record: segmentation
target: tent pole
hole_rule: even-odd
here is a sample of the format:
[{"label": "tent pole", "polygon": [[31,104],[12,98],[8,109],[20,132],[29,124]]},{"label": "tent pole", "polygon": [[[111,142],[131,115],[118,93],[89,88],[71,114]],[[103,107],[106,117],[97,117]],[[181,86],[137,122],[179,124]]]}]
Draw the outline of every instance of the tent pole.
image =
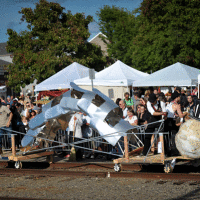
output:
[{"label": "tent pole", "polygon": [[92,89],[93,91],[93,79],[91,79]]}]

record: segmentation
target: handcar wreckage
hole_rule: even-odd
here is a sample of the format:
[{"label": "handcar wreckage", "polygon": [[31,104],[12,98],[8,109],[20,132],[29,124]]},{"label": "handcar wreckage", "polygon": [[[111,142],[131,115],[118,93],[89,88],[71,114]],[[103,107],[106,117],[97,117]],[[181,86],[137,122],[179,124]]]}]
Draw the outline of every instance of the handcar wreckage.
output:
[{"label": "handcar wreckage", "polygon": [[[150,148],[149,152],[159,138],[159,153],[155,155],[137,156],[142,152],[143,144],[140,139],[141,134],[145,136],[145,129],[147,125],[139,126],[133,126],[119,116],[119,108],[113,101],[98,90],[93,88],[92,91],[89,91],[82,89],[73,83],[70,84],[72,89],[60,96],[55,98],[50,102],[42,107],[42,112],[39,114],[29,122],[29,130],[24,136],[21,142],[22,147],[19,152],[16,152],[15,145],[14,134],[12,134],[12,155],[7,156],[10,161],[15,161],[15,167],[19,168],[23,167],[21,161],[39,157],[47,156],[49,162],[52,162],[55,149],[70,146],[81,148],[90,151],[114,155],[119,158],[114,159],[114,170],[118,172],[121,171],[121,166],[123,163],[154,164],[163,164],[165,173],[173,171],[176,162],[183,161],[190,162],[197,166],[200,165],[199,161],[200,155],[200,122],[195,119],[191,119],[181,125],[180,129],[176,136],[176,146],[180,153],[180,156],[170,157],[165,157],[164,142],[164,137],[170,133],[164,133],[163,131],[164,120],[157,121],[156,123],[159,123],[159,128],[154,133],[154,139]],[[97,134],[93,137],[87,138],[74,142],[74,140],[63,141],[55,140],[57,132],[61,130],[65,131],[71,118],[75,112],[81,112],[87,115],[90,119],[90,126]],[[80,145],[90,142],[102,143],[112,145],[113,147],[117,145],[119,149],[121,149],[122,154],[113,153],[113,152],[100,151],[91,147]],[[42,147],[38,144],[44,143]],[[57,145],[52,146],[53,143]]]}]

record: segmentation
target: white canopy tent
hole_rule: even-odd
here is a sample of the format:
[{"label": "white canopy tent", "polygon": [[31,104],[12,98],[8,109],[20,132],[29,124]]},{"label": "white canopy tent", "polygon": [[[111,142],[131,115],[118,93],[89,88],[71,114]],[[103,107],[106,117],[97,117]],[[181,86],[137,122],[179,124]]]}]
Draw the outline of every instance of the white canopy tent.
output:
[{"label": "white canopy tent", "polygon": [[[95,74],[95,78],[93,81],[94,86],[131,86],[133,82],[134,81],[145,77],[149,75],[146,73],[144,73],[131,67],[118,60],[114,64]],[[88,76],[84,78],[73,81],[78,85],[91,85],[91,81]]]},{"label": "white canopy tent", "polygon": [[52,76],[42,82],[35,87],[35,91],[44,91],[51,90],[64,89],[71,88],[70,83],[77,79],[83,78],[84,77],[89,76],[89,68],[86,67],[76,62],[75,62],[70,65]]},{"label": "white canopy tent", "polygon": [[199,69],[177,62],[178,63],[176,63],[165,68],[155,72],[151,74],[147,77],[141,80],[140,80],[133,82],[133,87],[138,87],[157,86],[191,86],[196,84],[198,80],[199,70]]},{"label": "white canopy tent", "polygon": [[[115,100],[118,98],[124,98],[124,93],[128,91],[129,93],[130,88],[135,80],[144,79],[148,74],[135,69],[129,66],[118,60],[117,62],[101,71],[95,74],[95,78],[93,81],[93,86],[112,99]],[[91,89],[91,81],[88,76],[84,78],[73,81],[75,83],[84,89]]]}]

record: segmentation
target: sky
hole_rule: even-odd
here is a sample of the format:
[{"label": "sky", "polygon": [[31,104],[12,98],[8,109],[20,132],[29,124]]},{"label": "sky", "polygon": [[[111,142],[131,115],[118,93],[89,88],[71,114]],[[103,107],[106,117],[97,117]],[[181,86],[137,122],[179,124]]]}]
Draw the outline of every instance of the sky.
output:
[{"label": "sky", "polygon": [[[98,22],[98,18],[96,14],[97,10],[98,11],[106,5],[112,6],[113,5],[122,8],[122,7],[130,11],[134,10],[134,9],[139,7],[142,0],[47,0],[50,2],[56,2],[60,4],[61,6],[65,8],[64,12],[67,12],[69,10],[73,13],[71,14],[80,13],[84,13],[86,17],[87,16],[89,15],[93,16],[94,22],[90,23],[89,26],[90,38],[89,36],[88,41],[101,31],[99,31],[99,28],[97,22]],[[7,29],[10,28],[14,30],[18,33],[22,31],[26,30],[27,23],[24,22],[20,24],[20,20],[22,15],[17,12],[21,10],[21,8],[26,7],[34,9],[35,7],[35,3],[39,2],[39,0],[0,0],[1,9],[0,12],[0,43],[7,42],[8,40]]]}]

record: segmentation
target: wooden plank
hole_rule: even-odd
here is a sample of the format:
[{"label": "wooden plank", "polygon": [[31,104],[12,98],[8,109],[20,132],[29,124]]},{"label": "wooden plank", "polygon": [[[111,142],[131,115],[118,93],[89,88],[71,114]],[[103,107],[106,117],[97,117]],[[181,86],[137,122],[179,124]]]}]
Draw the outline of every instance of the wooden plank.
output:
[{"label": "wooden plank", "polygon": [[143,151],[144,147],[143,145],[142,147],[140,147],[131,151],[130,153],[129,151],[129,158],[131,156],[138,155]]},{"label": "wooden plank", "polygon": [[116,164],[121,163],[147,163],[151,164],[156,163],[162,163],[161,158],[160,160],[160,156],[158,153],[157,155],[147,156],[145,162],[144,162],[145,156],[140,156],[130,157],[129,159],[123,158],[115,159],[113,162]]},{"label": "wooden plank", "polygon": [[8,156],[8,159],[13,161],[17,161],[28,160],[29,159],[41,157],[54,154],[54,152],[52,151],[48,152],[44,152],[33,154],[21,156]]},{"label": "wooden plank", "polygon": [[185,156],[172,156],[174,157],[169,157],[165,158],[165,161],[173,160],[174,159],[187,160],[196,160],[194,158],[190,158]]},{"label": "wooden plank", "polygon": [[12,155],[15,156],[16,155],[16,151],[15,140],[15,135],[12,134],[11,137],[12,151]]},{"label": "wooden plank", "polygon": [[159,136],[162,147],[162,153],[160,155],[161,162],[164,164],[165,156],[164,143],[164,138],[162,133],[159,133]]},{"label": "wooden plank", "polygon": [[129,159],[128,146],[128,141],[127,136],[128,135],[124,136],[124,140],[125,154],[125,159]]}]

